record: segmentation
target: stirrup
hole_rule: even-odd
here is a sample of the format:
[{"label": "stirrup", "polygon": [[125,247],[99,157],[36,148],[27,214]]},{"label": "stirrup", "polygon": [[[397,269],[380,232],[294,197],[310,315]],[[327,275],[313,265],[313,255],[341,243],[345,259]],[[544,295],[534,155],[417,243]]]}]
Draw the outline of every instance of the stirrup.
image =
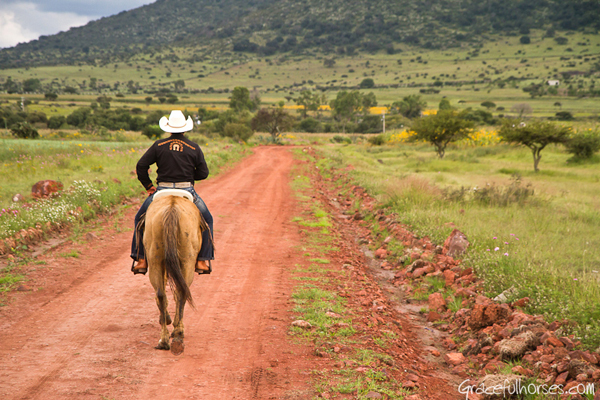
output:
[{"label": "stirrup", "polygon": [[205,260],[203,261],[208,261],[208,270],[201,270],[196,268],[195,271],[197,273],[200,275],[205,274],[209,274],[213,271],[212,270],[211,260]]},{"label": "stirrup", "polygon": [[147,272],[147,268],[143,268],[139,269],[134,268],[136,260],[133,260],[131,268],[131,271],[135,274],[133,275],[140,274],[145,275]]}]

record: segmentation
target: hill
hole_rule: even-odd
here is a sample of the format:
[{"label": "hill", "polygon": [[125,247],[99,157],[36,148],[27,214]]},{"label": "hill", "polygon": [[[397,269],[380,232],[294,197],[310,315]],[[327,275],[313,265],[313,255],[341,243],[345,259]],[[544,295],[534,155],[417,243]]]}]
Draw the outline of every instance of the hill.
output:
[{"label": "hill", "polygon": [[593,0],[386,0],[375,3],[365,0],[294,1],[290,0],[159,0],[154,3],[92,22],[86,25],[0,51],[0,69],[48,65],[106,64],[110,62],[125,61],[138,53],[151,54],[169,46],[198,47],[214,54],[226,51],[247,52],[265,55],[287,52],[301,54],[313,51],[351,55],[358,51],[375,52],[383,50],[393,54],[402,43],[430,49],[458,47],[463,44],[484,41],[488,33],[518,36],[527,35],[531,29],[545,29],[550,36],[557,30],[584,30],[596,32],[600,29],[600,2]]}]

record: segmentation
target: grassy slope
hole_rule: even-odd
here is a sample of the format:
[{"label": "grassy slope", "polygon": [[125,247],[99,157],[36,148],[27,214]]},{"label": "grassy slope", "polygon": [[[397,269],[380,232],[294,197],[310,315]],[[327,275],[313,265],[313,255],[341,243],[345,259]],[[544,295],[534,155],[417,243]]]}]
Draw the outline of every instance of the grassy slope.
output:
[{"label": "grassy slope", "polygon": [[[374,147],[359,145],[324,148],[325,155],[339,163],[354,165],[353,177],[399,215],[400,221],[410,225],[420,235],[427,235],[440,244],[455,226],[467,235],[472,245],[464,263],[476,267],[479,274],[486,279],[487,290],[492,297],[512,286],[517,287],[516,297],[530,296],[531,300],[530,311],[544,314],[549,318],[569,318],[581,323],[578,332],[589,346],[598,346],[600,289],[600,255],[595,249],[600,245],[597,227],[600,222],[599,200],[600,196],[600,175],[596,164],[568,165],[568,156],[555,147],[544,150],[540,173],[533,173],[530,151],[501,145],[479,148],[449,150],[444,160],[439,160],[427,145],[413,146],[405,145]],[[515,203],[505,207],[488,205],[473,201],[458,202],[444,199],[442,188],[485,188],[488,184],[505,189],[511,182],[510,173],[520,173],[524,184],[531,184],[536,194],[522,203]]]},{"label": "grassy slope", "polygon": [[[0,71],[0,83],[9,76],[17,80],[37,78],[47,85],[56,77],[65,85],[75,86],[96,77],[99,83],[114,86],[118,81],[121,91],[126,92],[126,83],[131,80],[148,89],[168,88],[174,80],[183,79],[188,89],[233,89],[236,85],[259,89],[264,103],[275,103],[303,88],[314,89],[316,85],[324,86],[339,85],[356,86],[366,77],[372,77],[377,85],[400,84],[399,88],[377,88],[373,90],[380,104],[388,104],[409,94],[418,93],[420,88],[405,87],[408,83],[430,84],[439,79],[443,81],[462,81],[507,79],[511,76],[528,80],[501,88],[487,82],[459,87],[444,87],[439,94],[423,96],[434,109],[444,95],[449,98],[452,104],[459,107],[478,107],[482,101],[491,100],[508,111],[514,104],[526,102],[533,107],[535,115],[550,116],[560,109],[552,105],[557,101],[562,102],[562,110],[571,111],[580,116],[597,115],[598,108],[594,99],[554,96],[533,99],[521,89],[530,83],[539,83],[566,71],[589,71],[593,64],[600,60],[600,35],[576,33],[566,36],[570,43],[559,46],[552,38],[544,38],[540,30],[531,33],[532,44],[520,45],[518,37],[492,37],[479,51],[479,56],[473,57],[471,48],[431,51],[404,47],[403,52],[393,55],[382,54],[336,57],[336,65],[332,68],[325,68],[321,57],[284,57],[250,58],[242,54],[231,54],[193,63],[183,61],[156,63],[146,56],[128,62],[100,67],[84,66],[46,67]],[[202,105],[223,109],[227,106],[228,93],[214,94],[181,94],[179,105],[191,107]],[[64,101],[87,105],[98,93],[84,90],[81,95],[61,95],[58,104],[64,105]],[[143,94],[133,95],[127,94],[125,106],[140,106],[145,110],[159,107],[158,103],[146,108]],[[590,87],[598,77],[575,77],[574,86]],[[194,48],[181,48],[172,50],[182,59],[193,54]],[[52,114],[66,113],[59,106],[43,110]],[[15,101],[21,96],[0,95],[0,99]],[[43,102],[43,95],[26,95],[33,99]],[[328,92],[329,100],[335,96],[335,92]],[[172,73],[170,77],[165,76],[169,69]],[[571,60],[560,60],[566,56]]]}]

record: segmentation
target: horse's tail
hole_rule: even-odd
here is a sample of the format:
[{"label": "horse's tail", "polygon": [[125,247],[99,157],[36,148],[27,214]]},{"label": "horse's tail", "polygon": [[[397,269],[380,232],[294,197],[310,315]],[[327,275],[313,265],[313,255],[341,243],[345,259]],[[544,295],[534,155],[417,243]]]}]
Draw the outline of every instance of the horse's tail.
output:
[{"label": "horse's tail", "polygon": [[163,220],[164,235],[163,236],[165,253],[165,265],[168,282],[172,289],[181,296],[180,300],[189,302],[192,307],[194,306],[191,292],[182,274],[178,248],[179,228],[179,213],[173,202],[171,205],[164,211]]}]

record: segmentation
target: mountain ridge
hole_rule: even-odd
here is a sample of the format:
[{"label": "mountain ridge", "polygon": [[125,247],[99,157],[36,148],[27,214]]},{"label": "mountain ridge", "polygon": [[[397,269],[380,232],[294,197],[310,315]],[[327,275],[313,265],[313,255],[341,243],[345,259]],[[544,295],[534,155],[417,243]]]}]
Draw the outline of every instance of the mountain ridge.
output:
[{"label": "mountain ridge", "polygon": [[404,44],[429,48],[448,48],[481,41],[482,35],[490,33],[509,35],[527,35],[530,29],[565,30],[600,30],[600,2],[589,0],[449,0],[388,0],[374,4],[366,0],[294,1],[290,0],[159,0],[153,3],[90,22],[84,26],[5,49],[0,50],[0,69],[16,68],[28,66],[90,64],[122,61],[135,54],[155,52],[166,46],[194,46],[217,52],[230,51],[249,52],[267,56],[278,53],[315,51],[344,54],[357,51],[376,52],[382,50],[394,52],[399,44]]}]

